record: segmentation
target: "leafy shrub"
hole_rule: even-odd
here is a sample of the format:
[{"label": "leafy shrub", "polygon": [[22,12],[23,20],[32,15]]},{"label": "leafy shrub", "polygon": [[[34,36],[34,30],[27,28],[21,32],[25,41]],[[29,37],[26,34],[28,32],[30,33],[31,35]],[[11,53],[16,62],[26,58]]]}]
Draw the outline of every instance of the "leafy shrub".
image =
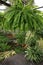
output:
[{"label": "leafy shrub", "polygon": [[9,47],[6,43],[0,43],[0,50],[1,52],[6,51],[10,49],[10,45]]},{"label": "leafy shrub", "polygon": [[0,34],[0,43],[8,42],[9,39],[5,36],[1,36]]},{"label": "leafy shrub", "polygon": [[16,34],[17,42],[19,44],[24,44],[25,42],[25,32],[20,32]]},{"label": "leafy shrub", "polygon": [[39,30],[37,30],[36,33],[37,37],[38,37],[41,38],[39,37],[43,38],[43,29]]},{"label": "leafy shrub", "polygon": [[35,61],[37,63],[41,61],[42,59],[43,53],[39,46],[38,42],[36,42],[36,39],[32,37],[29,42],[28,45],[28,46],[25,52],[26,52],[26,56],[28,60]]}]

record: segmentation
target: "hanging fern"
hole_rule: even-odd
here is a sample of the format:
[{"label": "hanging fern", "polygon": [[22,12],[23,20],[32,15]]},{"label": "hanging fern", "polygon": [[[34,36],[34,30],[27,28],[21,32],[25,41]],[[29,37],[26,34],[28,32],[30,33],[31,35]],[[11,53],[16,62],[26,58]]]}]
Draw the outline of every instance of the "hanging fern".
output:
[{"label": "hanging fern", "polygon": [[9,9],[5,15],[6,19],[4,23],[4,29],[7,30],[24,30],[22,31],[32,30],[30,31],[36,30],[42,28],[43,24],[43,17],[40,15],[38,14],[40,14],[38,10],[34,10],[30,7],[32,6],[25,5],[25,6],[20,2],[18,2],[18,3],[10,8]]}]

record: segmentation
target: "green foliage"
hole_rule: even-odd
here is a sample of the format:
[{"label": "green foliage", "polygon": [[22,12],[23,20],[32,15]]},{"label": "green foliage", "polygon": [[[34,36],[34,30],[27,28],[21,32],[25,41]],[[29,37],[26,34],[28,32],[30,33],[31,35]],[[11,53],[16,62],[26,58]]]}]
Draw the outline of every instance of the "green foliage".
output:
[{"label": "green foliage", "polygon": [[2,13],[0,13],[0,30],[2,30],[4,25],[5,17],[4,19],[4,14]]},{"label": "green foliage", "polygon": [[28,60],[33,61],[35,61],[37,63],[41,61],[42,59],[43,53],[39,46],[38,42],[36,42],[36,39],[32,37],[28,43],[28,46],[26,51],[24,52],[26,52],[26,56]]},{"label": "green foliage", "polygon": [[32,37],[28,39],[27,43],[28,43],[30,47],[34,47],[36,44],[36,37],[34,40],[34,37]]},{"label": "green foliage", "polygon": [[19,44],[25,44],[25,33],[24,32],[20,32],[16,34],[17,42]]},{"label": "green foliage", "polygon": [[10,40],[5,36],[3,35],[2,37],[0,33],[0,51],[2,52],[3,51],[10,50],[10,46],[6,44],[8,43],[7,42]]},{"label": "green foliage", "polygon": [[37,37],[41,38],[39,37],[43,38],[43,29],[39,30],[38,30],[34,33],[38,36]]},{"label": "green foliage", "polygon": [[33,6],[34,2],[34,0],[27,0],[29,5]]},{"label": "green foliage", "polygon": [[14,49],[16,53],[24,53],[24,49],[21,47],[19,46]]},{"label": "green foliage", "polygon": [[10,49],[10,45],[9,47],[6,43],[0,43],[0,50],[1,52],[6,51]]},{"label": "green foliage", "polygon": [[[4,29],[7,30],[21,30],[26,31],[31,30],[31,31],[42,28],[43,24],[43,18],[40,14],[39,16],[39,11],[37,10],[33,10],[31,6],[27,5],[24,6],[21,2],[18,2],[18,3],[11,7],[9,9],[5,15],[6,19],[4,23]],[[6,26],[6,24],[7,24],[7,25]]]},{"label": "green foliage", "polygon": [[9,0],[12,4],[12,5],[18,2],[22,2],[20,3],[27,5],[25,4],[33,5],[34,1],[35,0]]},{"label": "green foliage", "polygon": [[0,36],[0,42],[8,42],[8,38],[4,36]]}]

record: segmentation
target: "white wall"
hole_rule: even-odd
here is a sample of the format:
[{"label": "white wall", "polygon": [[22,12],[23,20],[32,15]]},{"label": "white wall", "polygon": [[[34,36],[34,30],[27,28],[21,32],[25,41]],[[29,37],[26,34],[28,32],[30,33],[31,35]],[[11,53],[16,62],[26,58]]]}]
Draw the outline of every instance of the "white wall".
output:
[{"label": "white wall", "polygon": [[[39,6],[39,7],[42,6],[43,6],[43,0],[34,0],[35,4]],[[39,9],[39,10],[43,11],[43,8]]]}]

